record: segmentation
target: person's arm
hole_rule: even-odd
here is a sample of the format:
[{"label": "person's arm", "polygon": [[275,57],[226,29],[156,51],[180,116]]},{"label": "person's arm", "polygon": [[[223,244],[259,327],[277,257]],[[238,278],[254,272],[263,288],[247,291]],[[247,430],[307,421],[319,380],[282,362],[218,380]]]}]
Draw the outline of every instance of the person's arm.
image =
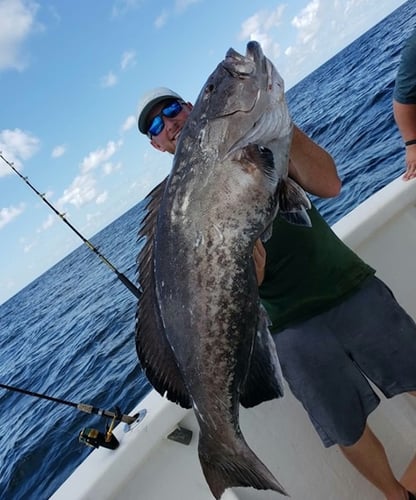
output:
[{"label": "person's arm", "polygon": [[290,153],[289,176],[301,185],[306,191],[317,196],[325,198],[337,196],[341,188],[341,181],[338,175],[334,160],[330,154],[311,139],[296,126],[294,126],[292,142]]},{"label": "person's arm", "polygon": [[[290,177],[300,184],[306,191],[317,196],[324,197],[332,197],[339,194],[341,187],[341,182],[338,176],[335,164],[331,155],[313,141],[297,127],[294,126],[290,155],[289,172]],[[261,241],[257,240],[254,247],[253,258],[255,266],[258,285],[260,286],[264,279],[266,258],[266,251]]]},{"label": "person's arm", "polygon": [[[394,99],[393,102],[393,107],[394,117],[399,130],[404,142],[416,140],[416,104],[404,104],[400,103]],[[416,142],[415,144],[406,145],[406,171],[402,179],[408,180],[416,178]]]}]

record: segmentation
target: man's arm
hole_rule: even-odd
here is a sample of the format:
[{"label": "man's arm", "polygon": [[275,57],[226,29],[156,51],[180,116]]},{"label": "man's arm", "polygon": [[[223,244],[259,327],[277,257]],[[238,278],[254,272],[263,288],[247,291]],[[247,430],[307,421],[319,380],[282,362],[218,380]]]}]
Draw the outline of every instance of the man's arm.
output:
[{"label": "man's arm", "polygon": [[[339,194],[341,187],[341,182],[338,176],[335,164],[330,154],[320,147],[298,128],[294,126],[292,142],[290,154],[289,175],[307,191],[312,194],[322,197],[332,197]],[[261,241],[257,240],[254,248],[253,255],[258,285],[260,286],[263,281],[264,277],[266,258],[266,253],[263,245]]]},{"label": "man's arm", "polygon": [[331,155],[325,150],[314,142],[305,134],[298,127],[294,126],[292,142],[290,153],[289,176],[301,185],[306,191],[317,196],[325,198],[337,196],[341,188],[341,181],[338,175],[334,161]]},{"label": "man's arm", "polygon": [[[399,130],[404,142],[416,140],[416,104],[404,104],[400,103],[394,99],[393,102],[393,107],[394,117]],[[403,177],[406,180],[416,178],[416,144],[406,145],[406,171]]]}]

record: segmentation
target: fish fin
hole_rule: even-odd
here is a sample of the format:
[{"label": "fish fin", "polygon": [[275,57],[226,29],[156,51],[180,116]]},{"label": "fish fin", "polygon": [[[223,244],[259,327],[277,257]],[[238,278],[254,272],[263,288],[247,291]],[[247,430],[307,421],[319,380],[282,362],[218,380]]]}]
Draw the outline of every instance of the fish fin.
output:
[{"label": "fish fin", "polygon": [[268,241],[271,238],[273,230],[273,223],[270,223],[263,232],[260,237],[261,241],[264,242]]},{"label": "fish fin", "polygon": [[165,334],[157,303],[153,263],[153,245],[158,211],[165,187],[166,178],[148,196],[147,213],[141,224],[138,235],[140,239],[146,239],[137,259],[137,269],[143,292],[138,304],[135,330],[136,348],[142,369],[151,384],[161,395],[185,408],[191,408],[191,399],[186,388],[175,358]]},{"label": "fish fin", "polygon": [[243,159],[249,162],[249,164],[255,165],[256,167],[261,169],[266,177],[276,184],[277,180],[277,176],[274,159],[273,152],[269,148],[255,144],[250,144],[245,147],[241,151]]},{"label": "fish fin", "polygon": [[266,310],[262,304],[260,304],[258,325],[249,367],[246,378],[240,392],[240,403],[247,408],[255,406],[265,401],[275,399],[283,396],[283,378],[278,357],[273,339],[269,331],[270,320]]},{"label": "fish fin", "polygon": [[293,179],[288,178],[279,184],[278,192],[279,202],[279,215],[288,222],[293,224],[310,227],[313,226],[307,212],[311,207],[311,202],[304,191]]},{"label": "fish fin", "polygon": [[287,496],[286,491],[269,470],[249,447],[243,438],[239,439],[238,450],[232,450],[232,454],[226,452],[222,453],[223,448],[216,442],[211,445],[212,451],[211,453],[209,438],[205,438],[203,434],[200,434],[199,447],[199,457],[203,473],[210,489],[214,497],[218,500],[226,489],[232,487],[251,487],[261,490],[273,490]]}]

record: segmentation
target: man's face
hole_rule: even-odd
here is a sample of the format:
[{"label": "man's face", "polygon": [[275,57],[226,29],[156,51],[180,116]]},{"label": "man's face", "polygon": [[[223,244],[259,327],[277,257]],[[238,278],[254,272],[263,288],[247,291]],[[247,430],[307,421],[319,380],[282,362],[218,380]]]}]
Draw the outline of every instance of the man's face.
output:
[{"label": "man's face", "polygon": [[[177,140],[192,109],[192,105],[189,103],[182,103],[182,109],[176,117],[171,118],[161,115],[164,125],[163,130],[157,135],[151,137],[151,143],[153,147],[163,152],[175,153]],[[152,119],[159,114],[162,110],[170,101],[162,101],[154,106],[148,116],[148,123],[151,123]]]}]

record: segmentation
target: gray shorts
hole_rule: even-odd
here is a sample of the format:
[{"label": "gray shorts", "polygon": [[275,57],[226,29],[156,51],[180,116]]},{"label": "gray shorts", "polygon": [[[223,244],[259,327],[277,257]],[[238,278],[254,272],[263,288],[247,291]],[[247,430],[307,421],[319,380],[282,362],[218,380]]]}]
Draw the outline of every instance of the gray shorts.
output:
[{"label": "gray shorts", "polygon": [[388,287],[376,277],[368,279],[358,291],[339,305],[304,322],[288,328],[273,336],[284,375],[293,393],[306,409],[314,426],[326,447],[336,444],[347,446],[354,444],[361,437],[368,416],[378,405],[380,401],[368,382],[368,377],[388,398],[400,393],[416,390],[416,324],[397,302]]}]

